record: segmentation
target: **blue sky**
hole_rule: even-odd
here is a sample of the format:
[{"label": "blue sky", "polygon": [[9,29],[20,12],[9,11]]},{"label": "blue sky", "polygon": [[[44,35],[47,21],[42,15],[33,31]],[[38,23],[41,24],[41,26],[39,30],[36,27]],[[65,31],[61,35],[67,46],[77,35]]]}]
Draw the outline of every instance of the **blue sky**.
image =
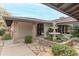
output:
[{"label": "blue sky", "polygon": [[4,7],[2,8],[4,8],[14,16],[20,16],[27,17],[31,17],[45,20],[51,20],[58,19],[60,17],[67,17],[67,15],[62,14],[62,13],[48,7],[42,4],[29,3],[31,4],[27,3],[29,4],[2,4],[0,5]]}]

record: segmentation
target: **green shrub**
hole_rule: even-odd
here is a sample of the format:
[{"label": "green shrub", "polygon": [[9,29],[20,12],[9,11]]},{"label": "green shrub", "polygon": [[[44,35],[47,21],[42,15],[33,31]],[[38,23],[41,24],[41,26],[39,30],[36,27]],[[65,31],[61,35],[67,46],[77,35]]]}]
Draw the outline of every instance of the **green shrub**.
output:
[{"label": "green shrub", "polygon": [[74,25],[72,29],[74,31],[71,31],[72,37],[78,37],[79,39],[79,25]]},{"label": "green shrub", "polygon": [[67,39],[63,36],[65,35],[60,34],[56,36],[58,38],[54,41],[61,42],[62,42],[66,40]]},{"label": "green shrub", "polygon": [[2,36],[5,32],[5,30],[4,29],[0,29],[0,36]]},{"label": "green shrub", "polygon": [[79,54],[71,47],[66,45],[58,44],[54,44],[52,47],[52,51],[55,56],[77,56]]},{"label": "green shrub", "polygon": [[2,37],[2,40],[10,40],[11,38],[12,37],[8,34],[4,34]]},{"label": "green shrub", "polygon": [[63,36],[65,35],[60,34],[58,35],[57,35],[55,40],[53,40],[53,35],[48,35],[45,39],[52,41],[58,42],[62,42],[66,40],[68,40]]},{"label": "green shrub", "polygon": [[45,39],[52,41],[53,41],[53,36],[52,35],[48,35]]},{"label": "green shrub", "polygon": [[32,36],[25,36],[25,43],[31,43],[32,41]]},{"label": "green shrub", "polygon": [[49,32],[53,32],[53,29],[51,28],[50,27],[47,31],[46,35],[48,36],[49,34]]},{"label": "green shrub", "polygon": [[51,41],[53,40],[53,35],[48,34],[51,32],[53,32],[53,29],[52,28],[48,28],[47,32],[46,33],[47,37],[44,38]]}]

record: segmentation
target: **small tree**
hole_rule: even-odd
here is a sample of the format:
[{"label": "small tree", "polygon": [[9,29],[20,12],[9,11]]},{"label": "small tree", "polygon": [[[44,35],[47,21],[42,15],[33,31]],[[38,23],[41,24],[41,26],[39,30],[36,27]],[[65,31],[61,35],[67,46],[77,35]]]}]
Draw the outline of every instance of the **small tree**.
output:
[{"label": "small tree", "polygon": [[74,25],[71,32],[72,36],[73,37],[78,37],[79,39],[79,25],[75,25],[75,27]]},{"label": "small tree", "polygon": [[53,39],[53,35],[51,35],[48,33],[53,32],[53,29],[52,28],[48,28],[46,35],[48,36],[45,38],[52,41]]},{"label": "small tree", "polygon": [[46,35],[48,36],[49,34],[49,32],[53,32],[53,29],[52,28],[48,28]]}]

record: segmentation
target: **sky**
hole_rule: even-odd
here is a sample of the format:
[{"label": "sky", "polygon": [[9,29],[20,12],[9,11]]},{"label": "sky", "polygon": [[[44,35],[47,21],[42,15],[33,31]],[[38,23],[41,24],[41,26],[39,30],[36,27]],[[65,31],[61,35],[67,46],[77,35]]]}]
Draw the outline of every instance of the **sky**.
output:
[{"label": "sky", "polygon": [[31,3],[21,4],[15,4],[10,3],[6,4],[0,4],[1,6],[9,12],[12,14],[10,15],[16,16],[29,17],[36,18],[44,20],[53,20],[57,19],[61,17],[68,17],[68,16],[58,11],[56,11],[56,10],[49,7],[45,5],[38,3],[39,4],[35,3]]}]

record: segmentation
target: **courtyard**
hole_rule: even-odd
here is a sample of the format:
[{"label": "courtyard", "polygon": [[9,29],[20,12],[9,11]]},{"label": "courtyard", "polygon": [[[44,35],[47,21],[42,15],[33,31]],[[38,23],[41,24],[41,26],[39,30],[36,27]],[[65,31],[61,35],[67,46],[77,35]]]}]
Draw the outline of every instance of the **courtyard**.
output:
[{"label": "courtyard", "polygon": [[[37,38],[38,40],[34,40],[33,42],[29,44],[25,44],[24,42],[16,43],[15,44],[10,41],[9,40],[5,41],[0,40],[1,44],[0,45],[0,55],[3,56],[53,56],[53,54],[51,50],[51,46],[49,46],[53,43],[50,44],[50,42],[43,40],[39,40],[41,39],[43,39],[39,37]],[[79,55],[79,48],[74,47],[74,48],[77,52]],[[64,43],[59,43],[62,44]]]},{"label": "courtyard", "polygon": [[[10,15],[10,14],[6,12],[6,15],[4,12],[4,16],[2,13],[1,16],[1,20],[5,20],[0,22],[1,23],[0,36],[0,55],[3,56],[78,56],[79,54],[79,26],[78,17],[77,17],[78,15],[77,13],[79,12],[78,10],[79,4],[52,4],[50,3],[46,4],[42,3],[44,4],[37,4],[33,5],[37,7],[33,7],[35,9],[29,8],[27,8],[32,6],[32,5],[19,5],[20,6],[16,5],[17,6],[19,7],[24,6],[26,7],[22,7],[23,8],[27,7],[26,8],[26,11],[25,9],[24,13],[20,11],[23,11],[18,8],[16,8],[17,10],[14,11],[21,12],[21,13],[17,14],[21,16],[14,16],[12,12],[12,15]],[[30,13],[25,13],[27,11],[29,11],[29,9],[31,14],[32,13],[40,16],[41,15],[42,17],[36,17],[38,16],[31,18],[33,17],[21,17],[22,15],[20,14],[26,14],[28,15]],[[62,13],[64,12],[69,13],[67,15],[63,14]],[[40,9],[37,8],[38,6],[42,6],[41,7]],[[54,9],[52,9],[51,5],[55,6],[53,7]],[[11,10],[15,9],[15,8],[10,8]],[[71,18],[70,15],[70,14],[73,15]],[[49,15],[49,17],[46,18],[46,17],[44,16],[48,16]],[[61,13],[59,13],[60,12],[63,11],[63,12]],[[74,11],[73,13],[70,11]],[[76,14],[77,14],[75,17],[74,15]],[[9,9],[6,10],[10,11]],[[54,17],[51,16],[52,14]],[[8,5],[7,5],[5,6],[10,6]],[[42,7],[43,5],[45,7]],[[64,8],[62,7],[63,5],[64,7]],[[56,10],[53,10],[55,9],[56,7]],[[66,10],[66,11],[63,10],[67,9]],[[35,11],[37,10],[38,12]],[[51,12],[53,11],[54,13]],[[44,17],[45,17],[45,18],[41,18]],[[73,7],[74,5],[74,9]],[[14,14],[16,15],[16,13]],[[61,6],[58,6],[59,5]],[[48,8],[49,7],[51,8]],[[40,10],[40,13],[39,11]],[[57,10],[59,11],[56,11]],[[4,24],[5,23],[7,24]]]}]

